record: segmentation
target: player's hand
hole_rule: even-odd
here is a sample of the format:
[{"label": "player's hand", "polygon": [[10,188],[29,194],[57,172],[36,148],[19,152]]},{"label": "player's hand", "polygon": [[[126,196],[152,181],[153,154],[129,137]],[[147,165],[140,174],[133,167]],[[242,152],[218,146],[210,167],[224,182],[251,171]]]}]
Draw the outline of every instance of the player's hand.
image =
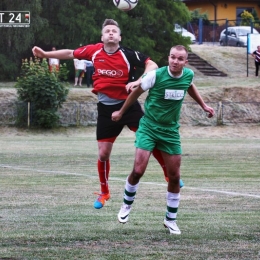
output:
[{"label": "player's hand", "polygon": [[116,122],[120,120],[122,116],[120,112],[121,111],[117,111],[113,112],[111,117],[112,121],[115,121]]},{"label": "player's hand", "polygon": [[34,56],[40,58],[45,58],[45,52],[40,48],[36,46],[34,47],[33,47],[32,51]]},{"label": "player's hand", "polygon": [[213,117],[215,113],[214,109],[206,105],[204,108],[204,111],[208,113],[208,118],[209,118]]},{"label": "player's hand", "polygon": [[133,82],[129,82],[126,86],[126,90],[128,94],[129,93],[135,88],[139,86],[141,82],[141,79],[139,79]]}]

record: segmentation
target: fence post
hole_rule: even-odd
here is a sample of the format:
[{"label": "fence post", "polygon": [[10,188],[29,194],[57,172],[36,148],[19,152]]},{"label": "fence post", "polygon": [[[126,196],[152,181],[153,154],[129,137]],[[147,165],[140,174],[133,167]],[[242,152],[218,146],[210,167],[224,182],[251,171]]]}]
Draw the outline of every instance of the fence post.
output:
[{"label": "fence post", "polygon": [[217,117],[217,125],[223,125],[223,112],[222,108],[223,109],[222,105],[222,101],[221,100],[218,104]]},{"label": "fence post", "polygon": [[77,105],[77,112],[76,121],[76,125],[79,126],[80,124],[80,105],[81,104]]},{"label": "fence post", "polygon": [[199,18],[199,44],[202,44],[203,43],[202,36],[203,26],[203,22],[202,18]]},{"label": "fence post", "polygon": [[27,126],[30,127],[30,103],[29,101],[27,107],[28,111],[27,116],[28,114],[27,121]]},{"label": "fence post", "polygon": [[228,46],[228,37],[227,33],[228,23],[228,19],[226,19],[225,30],[226,28],[225,40],[225,44],[224,45]]}]

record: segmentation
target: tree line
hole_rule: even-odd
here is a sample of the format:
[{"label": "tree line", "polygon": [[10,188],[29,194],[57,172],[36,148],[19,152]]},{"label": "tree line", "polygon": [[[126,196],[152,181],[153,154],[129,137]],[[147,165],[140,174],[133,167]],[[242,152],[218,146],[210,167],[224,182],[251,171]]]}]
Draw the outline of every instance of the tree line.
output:
[{"label": "tree line", "polygon": [[[16,1],[2,0],[0,4],[0,11],[7,11],[11,10],[22,11],[30,11],[30,28],[10,28],[0,27],[0,80],[15,80],[19,75],[23,59],[30,59],[32,56],[31,48],[36,45],[41,47],[45,50],[50,50],[54,46],[58,49],[75,49],[81,45],[83,45],[100,42],[102,22],[107,18],[115,19],[119,24],[122,31],[122,45],[141,51],[148,55],[161,66],[166,65],[169,51],[172,46],[176,44],[182,44],[188,47],[190,43],[189,39],[183,38],[173,30],[175,22],[182,25],[191,20],[191,15],[185,4],[178,0],[140,0],[137,6],[132,10],[128,12],[124,12],[117,9],[114,5],[112,0],[24,0]],[[72,75],[74,74],[73,61],[64,61]]]}]

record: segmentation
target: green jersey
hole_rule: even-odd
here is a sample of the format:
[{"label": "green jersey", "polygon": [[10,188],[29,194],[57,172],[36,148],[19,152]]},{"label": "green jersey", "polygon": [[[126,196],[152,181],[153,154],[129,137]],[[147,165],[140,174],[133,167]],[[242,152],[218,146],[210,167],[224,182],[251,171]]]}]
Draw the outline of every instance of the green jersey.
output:
[{"label": "green jersey", "polygon": [[194,73],[191,69],[184,67],[181,76],[177,77],[174,77],[169,70],[169,66],[166,66],[150,72],[144,75],[141,81],[141,86],[144,91],[150,89],[144,105],[145,113],[145,118],[153,121],[163,125],[174,126],[178,126],[180,117],[181,109],[182,104],[187,91],[193,81]]}]

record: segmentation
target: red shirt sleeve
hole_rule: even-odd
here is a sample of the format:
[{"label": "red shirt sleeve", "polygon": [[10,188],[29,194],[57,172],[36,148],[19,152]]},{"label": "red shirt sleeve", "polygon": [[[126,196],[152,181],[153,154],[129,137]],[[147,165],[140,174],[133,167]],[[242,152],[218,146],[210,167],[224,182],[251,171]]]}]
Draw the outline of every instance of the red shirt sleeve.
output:
[{"label": "red shirt sleeve", "polygon": [[80,59],[92,60],[92,55],[98,50],[103,48],[103,43],[100,43],[96,44],[92,44],[84,46],[81,47],[75,50],[74,50],[73,54],[75,58]]}]

